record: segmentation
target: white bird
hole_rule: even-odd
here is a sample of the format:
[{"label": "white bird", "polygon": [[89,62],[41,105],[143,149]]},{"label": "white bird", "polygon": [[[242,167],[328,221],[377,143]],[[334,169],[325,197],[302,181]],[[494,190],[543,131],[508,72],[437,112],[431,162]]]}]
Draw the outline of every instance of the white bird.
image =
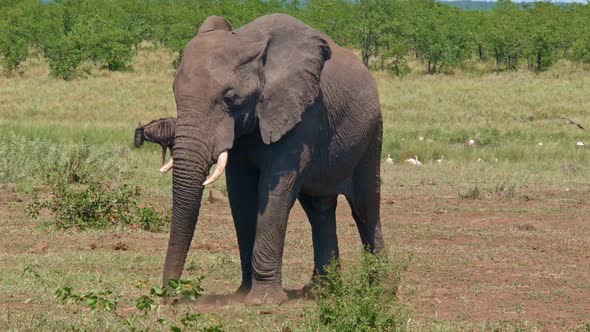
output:
[{"label": "white bird", "polygon": [[440,164],[441,163],[443,162],[444,155],[441,155],[440,159],[437,159],[436,162]]},{"label": "white bird", "polygon": [[421,166],[422,164],[423,163],[419,161],[417,156],[414,156],[414,158],[410,158],[404,161],[406,162],[417,166]]},{"label": "white bird", "polygon": [[419,141],[424,141],[424,137],[419,137]]},{"label": "white bird", "polygon": [[477,162],[482,162],[483,161],[480,157],[479,159],[478,157]]},{"label": "white bird", "polygon": [[585,143],[582,141],[578,141],[576,144],[576,146],[585,146]]},{"label": "white bird", "polygon": [[390,154],[387,155],[386,163],[390,163],[393,164],[394,162],[392,158],[391,159]]},{"label": "white bird", "polygon": [[475,140],[473,139],[469,139],[468,144],[469,146],[470,144],[470,146],[475,144]]},{"label": "white bird", "polygon": [[544,145],[541,141],[540,143],[539,141],[538,146],[543,146]]}]

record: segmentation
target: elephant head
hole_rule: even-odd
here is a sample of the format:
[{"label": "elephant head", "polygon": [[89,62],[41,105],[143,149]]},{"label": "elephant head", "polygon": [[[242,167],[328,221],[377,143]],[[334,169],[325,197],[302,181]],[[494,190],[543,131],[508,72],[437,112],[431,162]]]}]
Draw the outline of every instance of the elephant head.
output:
[{"label": "elephant head", "polygon": [[[262,17],[235,31],[224,18],[216,16],[206,18],[197,35],[186,46],[173,86],[177,109],[177,121],[174,151],[173,184],[173,217],[163,276],[164,286],[171,279],[178,279],[182,272],[198,218],[204,186],[212,182],[222,174],[235,140],[244,135],[259,135],[265,144],[272,144],[280,139],[299,122],[304,111],[315,101],[319,94],[319,81],[324,62],[330,58],[331,52],[328,42],[322,34],[288,15],[274,14]],[[217,160],[217,170],[206,180],[209,170]]]}]

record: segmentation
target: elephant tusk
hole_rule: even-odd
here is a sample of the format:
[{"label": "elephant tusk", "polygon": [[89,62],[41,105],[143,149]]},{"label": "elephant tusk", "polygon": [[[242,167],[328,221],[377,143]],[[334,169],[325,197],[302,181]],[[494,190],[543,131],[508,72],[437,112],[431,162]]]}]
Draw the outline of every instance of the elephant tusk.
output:
[{"label": "elephant tusk", "polygon": [[228,153],[227,151],[223,151],[219,156],[217,161],[217,165],[215,170],[213,174],[203,183],[204,187],[216,181],[223,173],[227,163],[228,157]]},{"label": "elephant tusk", "polygon": [[167,173],[173,166],[173,159],[169,159],[171,160],[166,164],[164,165],[160,168],[160,172],[165,173]]}]

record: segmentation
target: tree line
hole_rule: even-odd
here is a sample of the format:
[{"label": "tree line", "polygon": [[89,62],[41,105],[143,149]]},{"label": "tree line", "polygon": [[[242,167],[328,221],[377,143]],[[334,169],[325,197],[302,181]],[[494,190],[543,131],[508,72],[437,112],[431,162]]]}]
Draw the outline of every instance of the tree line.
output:
[{"label": "tree line", "polygon": [[339,44],[359,51],[364,64],[374,69],[386,70],[396,75],[403,75],[409,71],[407,61],[413,57],[423,64],[427,74],[445,73],[468,62],[478,61],[493,64],[496,70],[515,70],[526,68],[536,71],[544,71],[561,58],[590,64],[590,4],[555,5],[547,2],[519,5],[507,0],[500,0],[492,11],[467,11],[431,0],[308,0],[302,3],[297,0],[58,0],[42,2],[35,0],[0,0],[0,59],[5,72],[12,73],[33,53],[43,55],[48,63],[53,76],[68,80],[76,77],[79,65],[88,62],[112,71],[126,70],[131,64],[133,56],[143,41],[171,49],[178,55],[173,64],[178,65],[185,45],[195,34],[202,21],[209,15],[223,15],[236,28],[262,15],[277,12],[287,13],[328,34]]}]

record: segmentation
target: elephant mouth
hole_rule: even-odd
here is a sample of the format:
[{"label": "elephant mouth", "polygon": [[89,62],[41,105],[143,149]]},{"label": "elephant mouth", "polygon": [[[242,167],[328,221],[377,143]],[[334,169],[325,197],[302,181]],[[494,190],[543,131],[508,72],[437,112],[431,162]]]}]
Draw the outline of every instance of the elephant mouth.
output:
[{"label": "elephant mouth", "polygon": [[[223,173],[227,164],[229,152],[224,150],[217,158],[217,165],[213,174],[209,177],[206,180],[203,184],[203,186],[209,185],[215,182]],[[160,168],[160,172],[167,173],[173,166],[173,158],[168,163]]]}]

